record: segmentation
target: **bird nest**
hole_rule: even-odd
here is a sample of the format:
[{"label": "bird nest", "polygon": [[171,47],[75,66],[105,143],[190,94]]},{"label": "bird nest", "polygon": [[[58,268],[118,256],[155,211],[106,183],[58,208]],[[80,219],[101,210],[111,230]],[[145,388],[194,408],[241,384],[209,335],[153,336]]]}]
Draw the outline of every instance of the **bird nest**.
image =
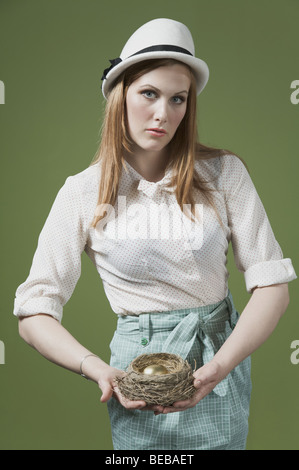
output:
[{"label": "bird nest", "polygon": [[[154,405],[171,406],[174,402],[184,400],[191,398],[195,391],[193,372],[189,363],[176,354],[162,353],[154,353],[150,354],[143,354],[134,359],[127,368],[127,376],[116,378],[116,382],[121,393],[125,397],[131,400],[143,400],[149,405]],[[144,373],[144,369],[154,364],[165,367],[167,372],[162,375],[155,375],[157,374],[148,375]]]}]

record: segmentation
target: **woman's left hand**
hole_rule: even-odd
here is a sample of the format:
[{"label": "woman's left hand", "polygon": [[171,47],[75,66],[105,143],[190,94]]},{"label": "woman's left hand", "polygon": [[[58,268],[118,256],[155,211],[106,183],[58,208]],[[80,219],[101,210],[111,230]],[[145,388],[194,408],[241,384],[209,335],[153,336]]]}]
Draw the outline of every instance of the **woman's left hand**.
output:
[{"label": "woman's left hand", "polygon": [[164,414],[181,411],[194,407],[197,403],[212,391],[218,383],[222,381],[225,377],[221,365],[215,361],[211,361],[195,371],[193,375],[194,377],[194,385],[197,390],[191,398],[187,400],[175,402],[172,406],[160,407],[162,406],[157,406],[157,411],[155,411],[155,415]]}]

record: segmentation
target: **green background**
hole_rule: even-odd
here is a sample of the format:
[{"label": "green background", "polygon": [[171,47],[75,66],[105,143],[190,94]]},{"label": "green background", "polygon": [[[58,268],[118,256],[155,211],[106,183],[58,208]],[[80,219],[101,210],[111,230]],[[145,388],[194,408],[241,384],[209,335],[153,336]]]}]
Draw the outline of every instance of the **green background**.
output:
[{"label": "green background", "polygon": [[[207,61],[210,69],[210,81],[199,99],[199,133],[202,143],[229,149],[239,154],[247,163],[285,257],[290,257],[296,270],[299,265],[297,246],[299,235],[297,206],[299,157],[298,153],[299,105],[290,103],[291,81],[299,80],[298,57],[298,30],[299,2],[295,0],[201,0],[167,1],[35,0],[0,0],[0,79],[5,83],[5,104],[0,106],[0,119],[2,254],[0,338],[5,344],[5,364],[0,366],[0,449],[113,449],[106,405],[100,403],[100,392],[96,385],[47,361],[25,343],[18,335],[17,320],[12,314],[15,289],[27,278],[40,231],[56,195],[67,176],[78,173],[89,165],[97,149],[104,102],[100,89],[102,72],[109,64],[108,60],[118,56],[126,40],[141,24],[160,16],[184,22],[192,32],[198,56]],[[298,423],[299,419],[299,366],[291,363],[291,341],[298,339],[298,283],[294,281],[289,284],[291,302],[273,335],[253,356],[253,389],[247,449],[299,449]],[[85,346],[109,361],[109,345],[117,320],[104,294],[101,281],[85,252],[82,258],[82,275],[70,300],[64,308],[63,324]],[[230,273],[229,285],[237,308],[241,313],[249,299],[242,274],[236,270],[230,246],[228,269]]]}]

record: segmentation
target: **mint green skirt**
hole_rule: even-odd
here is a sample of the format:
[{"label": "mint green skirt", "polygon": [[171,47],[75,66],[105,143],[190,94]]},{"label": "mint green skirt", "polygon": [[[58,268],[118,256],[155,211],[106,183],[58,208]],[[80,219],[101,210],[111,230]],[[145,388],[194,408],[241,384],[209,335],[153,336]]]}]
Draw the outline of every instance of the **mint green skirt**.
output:
[{"label": "mint green skirt", "polygon": [[[154,415],[153,411],[127,410],[114,398],[109,399],[108,408],[111,425],[113,445],[115,450],[244,450],[246,445],[251,388],[250,369],[250,356],[241,363],[203,399],[194,407],[181,412]],[[116,330],[110,344],[111,354],[110,365],[124,371],[131,361],[141,354],[148,353],[165,352],[178,354],[189,362],[193,369],[196,362],[196,369],[210,361],[231,333],[238,320],[239,315],[234,306],[230,290],[228,296],[219,302],[201,307],[176,310],[161,313],[149,312],[136,316],[119,316]]]}]

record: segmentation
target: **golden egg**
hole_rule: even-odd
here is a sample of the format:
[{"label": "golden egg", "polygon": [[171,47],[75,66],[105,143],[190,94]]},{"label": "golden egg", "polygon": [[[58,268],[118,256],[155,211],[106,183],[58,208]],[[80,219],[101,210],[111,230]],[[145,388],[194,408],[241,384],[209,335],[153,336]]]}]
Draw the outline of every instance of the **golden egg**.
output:
[{"label": "golden egg", "polygon": [[168,374],[169,372],[163,365],[157,364],[154,364],[147,366],[143,371],[144,374],[151,375],[161,375]]}]

